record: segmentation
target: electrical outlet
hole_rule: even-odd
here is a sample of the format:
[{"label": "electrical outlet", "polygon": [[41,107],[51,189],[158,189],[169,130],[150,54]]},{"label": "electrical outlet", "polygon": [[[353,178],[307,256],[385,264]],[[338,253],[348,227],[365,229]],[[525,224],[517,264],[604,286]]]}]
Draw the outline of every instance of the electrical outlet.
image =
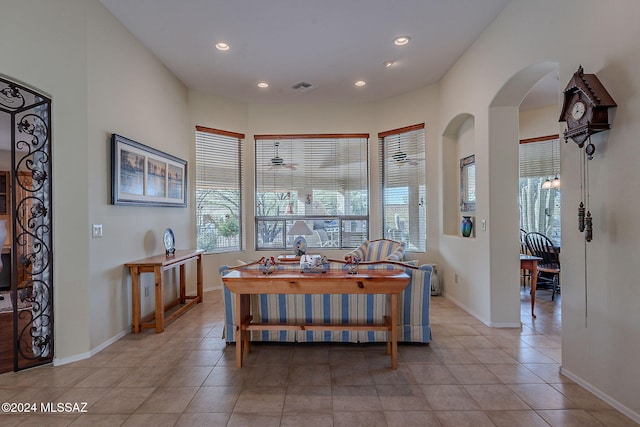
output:
[{"label": "electrical outlet", "polygon": [[458,276],[457,272],[454,276],[454,280],[457,285],[458,282]]}]

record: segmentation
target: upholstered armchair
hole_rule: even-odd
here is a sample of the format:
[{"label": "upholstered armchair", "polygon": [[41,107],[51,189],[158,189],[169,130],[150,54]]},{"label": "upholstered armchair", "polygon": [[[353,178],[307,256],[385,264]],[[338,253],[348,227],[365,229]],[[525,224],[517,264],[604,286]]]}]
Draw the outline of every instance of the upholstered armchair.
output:
[{"label": "upholstered armchair", "polygon": [[376,261],[381,261],[385,260],[390,261],[403,261],[406,248],[406,242],[398,242],[387,239],[379,239],[377,240],[368,240],[364,242],[357,248],[346,255],[356,255],[361,262]]}]

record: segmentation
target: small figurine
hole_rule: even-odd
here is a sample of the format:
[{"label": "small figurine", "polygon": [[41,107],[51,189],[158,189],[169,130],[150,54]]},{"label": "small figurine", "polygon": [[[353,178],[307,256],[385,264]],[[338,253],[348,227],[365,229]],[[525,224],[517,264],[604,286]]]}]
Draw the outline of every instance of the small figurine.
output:
[{"label": "small figurine", "polygon": [[261,263],[261,270],[262,270],[264,274],[270,274],[276,270],[277,268],[276,262],[274,257],[273,256],[269,258],[262,257],[259,262],[260,265]]},{"label": "small figurine", "polygon": [[345,267],[350,274],[357,274],[358,270],[358,265],[360,261],[360,260],[357,256],[353,255],[347,255],[345,256],[345,260],[346,262]]}]

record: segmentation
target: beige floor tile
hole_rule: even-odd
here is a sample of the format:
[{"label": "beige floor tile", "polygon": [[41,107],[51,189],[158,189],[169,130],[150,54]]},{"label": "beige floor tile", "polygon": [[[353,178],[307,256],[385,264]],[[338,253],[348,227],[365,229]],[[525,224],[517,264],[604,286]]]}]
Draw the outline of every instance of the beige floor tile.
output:
[{"label": "beige floor tile", "polygon": [[192,412],[207,413],[211,412],[222,413],[231,413],[234,409],[242,388],[237,386],[234,387],[218,386],[216,387],[200,387],[186,408],[185,412]]},{"label": "beige floor tile", "polygon": [[242,386],[249,374],[250,370],[243,368],[237,368],[234,366],[230,367],[226,366],[216,366],[211,371],[209,375],[201,386]]},{"label": "beige floor tile", "polygon": [[116,387],[157,387],[163,384],[175,367],[167,365],[168,366],[142,366],[138,367],[132,372],[124,377],[121,381],[117,383]]},{"label": "beige floor tile", "polygon": [[227,427],[253,427],[257,426],[264,427],[279,427],[281,420],[281,413],[251,413],[235,412],[230,416]]},{"label": "beige floor tile", "polygon": [[288,375],[287,384],[292,385],[331,385],[331,370],[329,364],[310,364],[308,365],[291,365],[288,370]]},{"label": "beige floor tile", "polygon": [[321,413],[331,413],[333,408],[332,391],[330,385],[318,386],[309,385],[303,386],[294,385],[287,387],[284,405],[284,413],[304,413],[308,412]]},{"label": "beige floor tile", "polygon": [[374,380],[369,371],[366,365],[347,365],[337,365],[331,366],[331,372],[332,384],[339,386],[342,385],[371,385],[375,384]]},{"label": "beige floor tile", "polygon": [[125,427],[146,427],[150,426],[157,427],[173,427],[181,414],[131,414],[126,420],[122,426]]},{"label": "beige floor tile", "polygon": [[493,374],[499,378],[502,383],[508,384],[544,383],[544,381],[524,366],[519,364],[490,364],[486,366]]},{"label": "beige floor tile", "polygon": [[508,352],[502,349],[492,348],[483,348],[481,349],[469,349],[469,352],[474,356],[481,362],[487,365],[492,364],[519,363],[512,357],[508,353]]},{"label": "beige floor tile", "polygon": [[126,414],[133,413],[153,392],[156,388],[149,387],[145,388],[111,388],[103,397],[98,400],[91,407],[91,413],[122,413]]},{"label": "beige floor tile", "polygon": [[84,426],[89,427],[107,427],[118,426],[123,425],[129,416],[129,414],[82,414],[72,422],[69,426],[74,427],[80,427]]},{"label": "beige floor tile", "polygon": [[410,410],[417,411],[431,409],[419,385],[390,385],[377,385],[376,387],[380,403],[384,411],[401,411]]},{"label": "beige floor tile", "polygon": [[439,384],[443,385],[450,384],[459,384],[459,382],[446,365],[436,365],[414,364],[409,364],[408,368],[417,384],[430,384],[434,385]]},{"label": "beige floor tile", "polygon": [[0,425],[41,426],[100,425],[253,426],[437,426],[494,426],[584,425],[629,426],[637,424],[560,373],[561,350],[560,297],[553,303],[541,290],[536,307],[538,319],[531,319],[528,292],[521,292],[522,328],[489,328],[443,297],[432,297],[431,314],[433,339],[430,345],[399,344],[399,369],[391,370],[384,344],[300,343],[254,343],[243,368],[235,368],[235,344],[227,345],[221,337],[224,313],[220,290],[205,293],[205,302],[171,323],[161,335],[151,329],[125,336],[91,358],[58,367],[44,366],[20,372],[0,374],[0,401],[54,401],[87,402],[88,414],[38,414],[32,415],[0,414]]},{"label": "beige floor tile", "polygon": [[175,425],[177,427],[205,427],[226,426],[231,414],[229,413],[183,413],[178,419]]},{"label": "beige floor tile", "polygon": [[481,363],[479,359],[474,356],[469,350],[463,349],[435,349],[434,351],[439,357],[439,359],[443,361],[443,363],[448,365],[453,364],[477,364]]},{"label": "beige floor tile", "polygon": [[[54,414],[34,414],[25,418],[19,425],[27,427],[65,427],[71,425],[80,415]],[[0,421],[2,421],[1,417]]]},{"label": "beige floor tile", "polygon": [[135,412],[137,413],[182,413],[199,389],[196,387],[157,387]]},{"label": "beige floor tile", "polygon": [[488,385],[465,385],[464,388],[474,401],[484,410],[498,410],[502,411],[513,410],[527,410],[531,408],[506,385],[494,384]]},{"label": "beige floor tile", "polygon": [[469,395],[461,385],[421,385],[423,393],[428,403],[433,410],[441,411],[470,410],[480,410],[479,406]]},{"label": "beige floor tile", "polygon": [[280,427],[298,427],[302,426],[307,427],[332,427],[334,424],[333,416],[331,412],[323,413],[308,412],[306,413],[286,413],[282,415]]},{"label": "beige floor tile", "polygon": [[609,410],[613,409],[611,406],[584,388],[577,384],[560,383],[562,384],[552,384],[550,385],[559,391],[574,403],[576,409],[593,410]]},{"label": "beige floor tile", "polygon": [[386,411],[384,413],[388,427],[406,427],[410,426],[431,427],[439,427],[440,425],[432,411]]},{"label": "beige floor tile", "polygon": [[575,407],[575,404],[551,386],[547,384],[516,384],[507,386],[513,390],[513,391],[533,409],[565,409]]},{"label": "beige floor tile", "polygon": [[199,367],[190,367],[178,366],[170,371],[165,377],[164,381],[161,385],[166,387],[179,386],[201,386],[211,373],[213,368],[209,366]]},{"label": "beige floor tile", "polygon": [[461,411],[438,411],[434,413],[439,422],[441,427],[496,427],[484,411]]},{"label": "beige floor tile", "polygon": [[594,417],[585,411],[578,409],[566,409],[562,410],[541,410],[537,411],[542,418],[553,427],[602,427],[602,424]]},{"label": "beige floor tile", "polygon": [[95,368],[94,372],[75,385],[75,387],[110,387],[116,385],[126,377],[135,372],[135,368],[129,367],[101,367]]},{"label": "beige floor tile", "polygon": [[447,365],[448,370],[453,374],[459,384],[500,384],[501,382],[499,378],[495,375],[486,367],[480,364],[467,364],[465,365]]},{"label": "beige floor tile", "polygon": [[285,387],[261,387],[252,386],[243,388],[240,394],[233,412],[254,413],[271,413],[275,412],[279,414],[282,412],[284,406],[285,392]]},{"label": "beige floor tile", "polygon": [[333,411],[381,411],[382,407],[375,386],[359,385],[341,385],[332,387]]},{"label": "beige floor tile", "polygon": [[383,412],[372,412],[365,411],[361,412],[334,412],[334,427],[386,427],[387,425],[384,414]]},{"label": "beige floor tile", "polygon": [[588,410],[587,412],[602,423],[604,425],[608,427],[623,427],[636,426],[640,425],[629,418],[620,412],[616,410]]},{"label": "beige floor tile", "polygon": [[486,413],[494,424],[498,427],[512,427],[516,426],[521,427],[548,427],[548,424],[534,411],[529,410],[515,411],[507,410],[509,411],[486,411]]}]

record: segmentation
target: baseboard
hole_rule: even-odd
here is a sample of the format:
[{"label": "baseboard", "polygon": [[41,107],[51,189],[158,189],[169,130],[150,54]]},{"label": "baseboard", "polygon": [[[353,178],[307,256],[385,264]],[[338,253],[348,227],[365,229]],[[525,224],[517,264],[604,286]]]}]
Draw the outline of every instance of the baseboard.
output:
[{"label": "baseboard", "polygon": [[130,332],[130,330],[122,331],[115,336],[104,342],[98,346],[87,352],[79,354],[64,358],[54,358],[52,362],[54,366],[58,366],[67,364],[75,362],[81,360],[89,358],[98,353]]},{"label": "baseboard", "polygon": [[[54,358],[52,362],[53,366],[58,366],[67,364],[82,360],[89,358],[98,353],[110,345],[126,335],[131,332],[131,326],[128,329],[119,333],[113,337],[94,348],[91,351],[79,354],[64,358]],[[220,286],[208,287],[210,288],[203,289],[203,292],[207,292],[211,291],[220,290],[221,288]]]},{"label": "baseboard", "polygon": [[564,375],[581,386],[586,389],[605,402],[634,421],[635,422],[640,424],[640,413],[636,412],[630,408],[619,402],[573,373],[565,368],[561,366],[560,373]]},{"label": "baseboard", "polygon": [[500,328],[521,328],[522,326],[520,322],[516,323],[495,323],[488,321],[484,319],[477,313],[472,310],[456,299],[452,297],[445,293],[441,294],[447,299],[452,302],[484,324],[489,327]]}]

